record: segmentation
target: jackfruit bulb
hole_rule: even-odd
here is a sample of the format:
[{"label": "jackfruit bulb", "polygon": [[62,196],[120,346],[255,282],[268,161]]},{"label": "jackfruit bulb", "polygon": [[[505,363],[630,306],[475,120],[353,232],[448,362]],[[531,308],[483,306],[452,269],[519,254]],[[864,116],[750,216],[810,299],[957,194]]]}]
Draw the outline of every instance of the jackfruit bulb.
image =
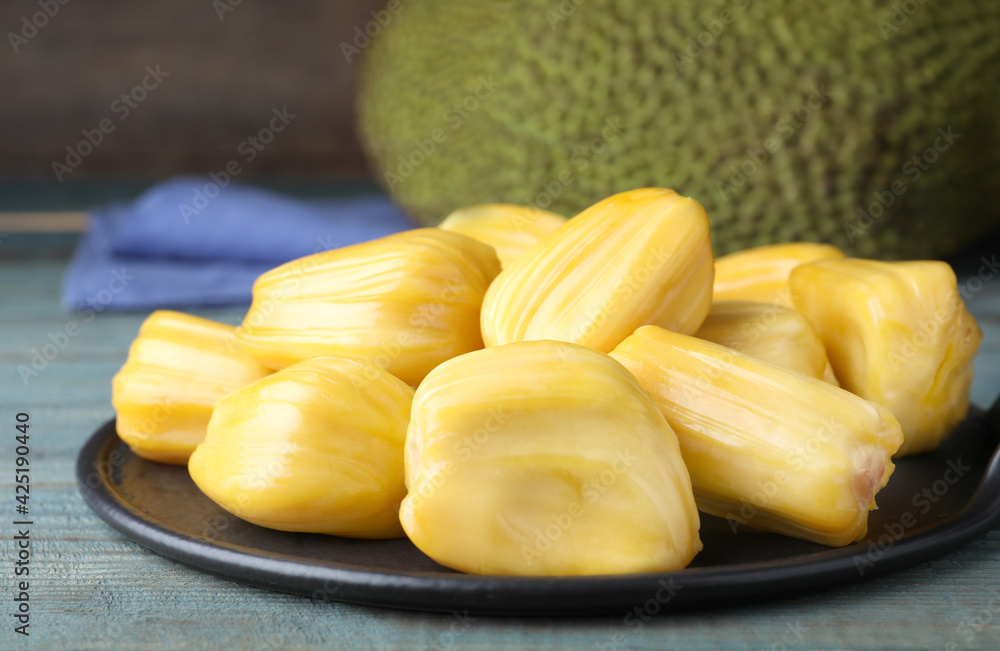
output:
[{"label": "jackfruit bulb", "polygon": [[684,568],[701,549],[700,524],[689,475],[676,436],[653,401],[629,372],[607,355],[573,344],[544,340],[498,346],[456,357],[433,369],[415,393],[403,458],[407,493],[398,513],[404,530],[416,546],[439,563],[469,573],[511,575],[557,576],[669,571]]},{"label": "jackfruit bulb", "polygon": [[906,3],[853,0],[820,3],[785,0],[752,3],[747,0],[647,2],[628,0],[468,2],[464,0],[407,2],[364,48],[340,47],[350,61],[363,60],[357,108],[362,141],[381,182],[412,215],[432,225],[461,206],[497,202],[521,204],[572,216],[606,196],[639,187],[670,187],[701,202],[712,219],[712,238],[717,256],[755,245],[796,240],[830,243],[855,256],[914,259],[941,256],[987,232],[1000,216],[1000,84],[994,83],[1000,52],[1000,11],[988,0]]}]

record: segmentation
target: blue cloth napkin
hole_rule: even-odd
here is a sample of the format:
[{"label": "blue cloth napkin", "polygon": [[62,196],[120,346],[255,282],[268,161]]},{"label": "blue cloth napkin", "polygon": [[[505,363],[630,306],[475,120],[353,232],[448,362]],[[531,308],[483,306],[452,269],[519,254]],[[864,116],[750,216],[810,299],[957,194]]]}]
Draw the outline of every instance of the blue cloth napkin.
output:
[{"label": "blue cloth napkin", "polygon": [[233,184],[221,190],[211,179],[186,177],[158,183],[131,203],[111,206],[91,212],[89,229],[79,243],[63,282],[62,303],[67,310],[123,310],[250,303],[253,281],[264,272],[284,262],[321,251],[370,240],[417,226],[385,196],[369,196],[337,200],[298,200],[257,188]]}]

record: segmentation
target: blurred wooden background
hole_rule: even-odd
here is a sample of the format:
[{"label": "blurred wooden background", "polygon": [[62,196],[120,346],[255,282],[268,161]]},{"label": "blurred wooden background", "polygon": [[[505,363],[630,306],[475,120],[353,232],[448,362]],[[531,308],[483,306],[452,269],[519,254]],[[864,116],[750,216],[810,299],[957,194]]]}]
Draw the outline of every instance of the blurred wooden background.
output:
[{"label": "blurred wooden background", "polygon": [[[0,176],[9,179],[56,180],[52,162],[66,163],[67,148],[84,139],[82,131],[95,129],[106,118],[115,128],[63,178],[71,182],[120,177],[159,178],[181,173],[207,173],[223,169],[230,159],[247,157],[236,152],[242,141],[267,126],[273,109],[285,107],[297,117],[254,160],[244,165],[243,177],[365,178],[367,174],[362,151],[354,132],[353,92],[359,59],[346,60],[339,43],[355,39],[355,28],[363,29],[380,0],[300,0],[293,2],[238,0],[176,0],[159,3],[130,3],[100,0],[40,0],[54,16],[39,16],[39,0],[10,0],[0,3],[0,31],[5,37],[0,49]],[[125,105],[119,98],[144,81],[147,65],[169,74],[122,118]],[[24,18],[42,25],[35,34]]]}]

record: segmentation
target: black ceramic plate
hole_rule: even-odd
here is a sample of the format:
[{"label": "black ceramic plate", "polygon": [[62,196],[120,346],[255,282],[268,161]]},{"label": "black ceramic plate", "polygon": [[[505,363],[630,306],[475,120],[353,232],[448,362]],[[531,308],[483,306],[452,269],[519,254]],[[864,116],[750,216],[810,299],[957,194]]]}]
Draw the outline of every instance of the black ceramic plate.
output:
[{"label": "black ceramic plate", "polygon": [[879,509],[871,514],[867,538],[851,546],[835,549],[741,527],[734,532],[725,520],[703,515],[701,533],[704,549],[687,569],[673,572],[591,577],[542,578],[464,575],[442,567],[417,550],[408,540],[372,541],[273,531],[246,523],[225,512],[201,494],[184,469],[140,460],[116,437],[113,420],[96,431],[80,452],[77,467],[78,486],[86,502],[102,519],[129,538],[165,556],[210,573],[263,588],[338,601],[411,609],[496,614],[560,615],[594,613],[656,612],[753,600],[790,592],[813,591],[836,584],[859,580],[928,559],[969,541],[1000,524],[1000,406],[987,413],[975,411],[945,446],[933,453],[900,460],[889,485],[878,494]]}]

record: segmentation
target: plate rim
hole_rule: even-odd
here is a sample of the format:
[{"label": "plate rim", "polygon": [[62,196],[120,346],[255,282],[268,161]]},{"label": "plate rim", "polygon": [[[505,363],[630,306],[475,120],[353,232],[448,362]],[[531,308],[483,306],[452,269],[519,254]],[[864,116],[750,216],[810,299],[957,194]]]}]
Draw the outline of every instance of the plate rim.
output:
[{"label": "plate rim", "polygon": [[[106,451],[120,444],[113,417],[93,432],[78,453],[75,470],[78,491],[90,509],[120,534],[160,555],[203,572],[256,587],[326,600],[410,610],[513,616],[522,615],[562,616],[622,612],[653,601],[659,612],[744,602],[753,597],[766,598],[803,591],[802,557],[814,557],[809,564],[810,592],[869,578],[932,558],[962,545],[1000,525],[1000,444],[995,448],[970,499],[958,512],[895,540],[877,559],[869,558],[862,573],[856,565],[860,543],[766,561],[688,568],[675,571],[618,575],[551,577],[500,576],[418,571],[404,572],[367,568],[344,562],[306,562],[277,554],[234,548],[205,539],[199,540],[169,529],[163,522],[128,503],[113,489],[107,469],[99,467]],[[1000,400],[992,408],[973,417],[988,434],[1000,433]],[[539,592],[550,596],[542,607],[536,605]],[[724,586],[730,589],[722,599],[717,591]]]}]

